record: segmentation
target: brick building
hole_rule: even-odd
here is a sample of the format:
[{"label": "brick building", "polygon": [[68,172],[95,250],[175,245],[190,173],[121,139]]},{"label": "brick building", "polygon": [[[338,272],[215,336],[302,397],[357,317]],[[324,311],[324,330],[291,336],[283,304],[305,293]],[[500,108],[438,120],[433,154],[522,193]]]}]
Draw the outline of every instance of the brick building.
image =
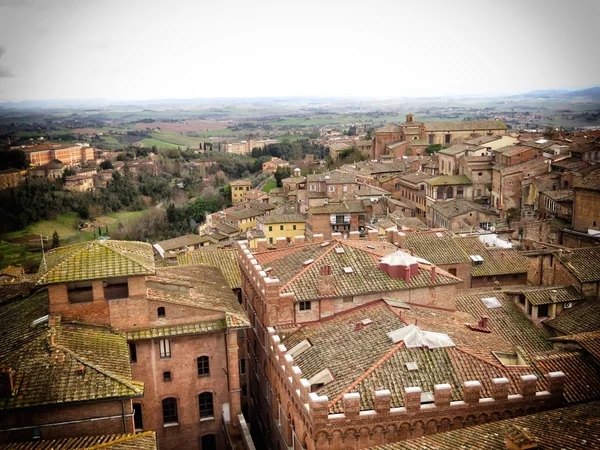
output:
[{"label": "brick building", "polygon": [[55,439],[100,434],[134,433],[133,400],[138,401],[144,395],[144,384],[135,380],[129,361],[128,345],[124,337],[103,327],[69,322],[50,307],[47,292],[41,291],[27,298],[3,304],[0,310],[0,414],[0,443],[28,441],[35,439]]},{"label": "brick building", "polygon": [[87,242],[57,249],[47,253],[40,271],[38,284],[47,286],[51,314],[60,314],[63,321],[79,321],[106,327],[126,337],[132,378],[144,382],[146,388],[143,398],[133,403],[135,430],[150,429],[156,430],[160,449],[181,448],[225,448],[224,425],[237,426],[241,407],[240,367],[244,367],[238,352],[244,328],[248,326],[247,318],[219,269],[205,265],[155,269],[151,245],[142,243],[110,240]]},{"label": "brick building", "polygon": [[37,166],[47,164],[54,160],[58,160],[62,163],[68,166],[84,163],[95,159],[94,148],[87,145],[78,144],[72,145],[48,144],[40,144],[42,145],[29,146],[20,148],[25,154],[27,163],[31,166]]},{"label": "brick building", "polygon": [[595,170],[574,186],[573,211],[572,223],[574,231],[582,233],[591,234],[600,233],[600,170]]},{"label": "brick building", "polygon": [[325,237],[325,239],[330,239],[333,233],[343,233],[347,235],[352,232],[357,233],[363,232],[367,223],[369,223],[371,216],[370,207],[365,206],[364,202],[359,200],[349,200],[339,203],[331,203],[321,206],[309,208],[307,212],[306,232],[306,236],[314,239],[315,235],[320,235]]},{"label": "brick building", "polygon": [[467,232],[471,232],[483,229],[487,230],[495,226],[497,221],[499,221],[499,216],[496,212],[485,206],[476,202],[458,199],[437,203],[432,206],[431,211],[427,218],[428,225],[434,228],[444,228],[454,233]]},{"label": "brick building", "polygon": [[156,438],[156,434],[151,431],[139,433],[103,435],[96,435],[83,437],[46,440],[37,440],[33,442],[13,443],[5,445],[0,445],[0,450],[46,450],[50,449],[63,450],[98,450],[102,449],[125,450],[134,448],[137,450],[157,450]]},{"label": "brick building", "polygon": [[379,159],[386,154],[386,146],[403,141],[418,141],[425,140],[428,145],[436,144],[449,145],[462,142],[483,135],[496,135],[501,136],[506,133],[506,125],[501,121],[496,120],[431,122],[425,122],[414,121],[414,114],[407,114],[405,122],[397,125],[391,124],[375,130],[371,154],[371,159]]}]

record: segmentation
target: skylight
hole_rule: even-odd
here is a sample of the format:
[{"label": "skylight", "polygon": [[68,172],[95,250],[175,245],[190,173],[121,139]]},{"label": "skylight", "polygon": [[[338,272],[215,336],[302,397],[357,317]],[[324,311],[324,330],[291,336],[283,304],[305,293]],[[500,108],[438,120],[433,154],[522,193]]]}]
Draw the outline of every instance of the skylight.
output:
[{"label": "skylight", "polygon": [[436,236],[442,238],[444,236],[443,233],[439,232],[436,232]]},{"label": "skylight", "polygon": [[412,362],[407,362],[406,365],[408,371],[417,371],[418,369],[418,364],[415,362],[410,361]]},{"label": "skylight", "polygon": [[497,308],[501,307],[502,305],[501,304],[496,297],[490,297],[486,298],[481,299],[485,306],[490,309]]},{"label": "skylight", "polygon": [[310,342],[306,339],[304,339],[304,340],[297,344],[285,353],[289,355],[290,355],[294,358],[295,358],[303,353],[307,350],[312,346]]},{"label": "skylight", "polygon": [[314,262],[314,259],[309,259],[305,261],[304,260],[303,265],[305,265],[306,266]]},{"label": "skylight", "polygon": [[38,326],[37,325],[48,321],[49,319],[49,315],[46,315],[32,321],[31,326],[32,327]]},{"label": "skylight", "polygon": [[329,245],[331,243],[328,241],[326,241],[320,244],[321,247],[325,247]]},{"label": "skylight", "polygon": [[336,247],[335,250],[335,251],[337,254],[341,254],[345,253],[345,252],[344,248],[340,247]]},{"label": "skylight", "polygon": [[346,274],[350,274],[353,273],[353,268],[351,267],[344,267],[343,269]]}]

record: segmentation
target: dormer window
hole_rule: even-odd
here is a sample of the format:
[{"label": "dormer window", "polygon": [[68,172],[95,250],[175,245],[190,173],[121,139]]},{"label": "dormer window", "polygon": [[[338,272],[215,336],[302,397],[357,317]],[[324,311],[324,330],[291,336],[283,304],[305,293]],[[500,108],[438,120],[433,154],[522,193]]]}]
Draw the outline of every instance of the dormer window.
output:
[{"label": "dormer window", "polygon": [[158,318],[165,318],[166,316],[166,314],[165,307],[158,307],[157,310],[157,314]]}]

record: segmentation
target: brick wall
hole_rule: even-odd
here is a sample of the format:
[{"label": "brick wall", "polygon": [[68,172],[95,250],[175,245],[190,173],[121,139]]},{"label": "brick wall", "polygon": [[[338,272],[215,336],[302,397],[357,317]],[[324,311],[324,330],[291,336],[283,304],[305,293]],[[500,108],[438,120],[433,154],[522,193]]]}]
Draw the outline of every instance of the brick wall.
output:
[{"label": "brick wall", "polygon": [[589,229],[593,229],[600,230],[600,192],[581,189],[575,189],[573,208],[573,227],[575,231],[587,233]]},{"label": "brick wall", "polygon": [[[120,400],[96,402],[83,402],[69,405],[28,408],[2,412],[2,428],[20,428],[33,426],[46,425],[40,428],[41,438],[45,440],[90,435],[129,433],[133,432],[132,404],[131,399],[124,399],[123,405]],[[17,441],[32,440],[33,430],[29,428],[7,432],[0,431],[0,444]],[[89,421],[93,418],[100,420]],[[55,423],[59,425],[48,425]]]}]

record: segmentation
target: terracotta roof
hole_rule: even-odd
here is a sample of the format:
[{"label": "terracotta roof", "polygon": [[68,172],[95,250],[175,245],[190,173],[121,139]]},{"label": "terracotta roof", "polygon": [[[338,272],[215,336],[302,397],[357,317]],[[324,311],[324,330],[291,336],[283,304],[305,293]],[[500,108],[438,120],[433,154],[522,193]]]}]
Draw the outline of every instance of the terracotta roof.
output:
[{"label": "terracotta roof", "polygon": [[442,264],[465,263],[471,263],[471,259],[466,255],[463,252],[448,232],[442,232],[431,231],[427,232],[405,232],[406,248],[414,248],[415,255],[419,256],[436,265]]},{"label": "terracotta roof", "polygon": [[600,169],[596,170],[585,177],[578,183],[574,187],[578,189],[597,190],[596,191],[600,190]]},{"label": "terracotta roof", "polygon": [[[435,203],[432,208],[445,217],[450,218],[465,214],[472,211],[481,211],[490,215],[497,215],[494,211],[481,204],[472,201],[461,199],[455,199],[453,200],[443,201]],[[475,226],[480,224],[472,224]]]},{"label": "terracotta roof", "polygon": [[0,450],[96,450],[108,448],[115,450],[127,450],[131,449],[148,450],[157,450],[156,438],[156,434],[153,430],[140,433],[93,436],[86,436],[70,438],[49,440],[33,441],[0,445]]},{"label": "terracotta roof", "polygon": [[600,330],[600,300],[592,298],[579,302],[569,309],[563,310],[558,316],[551,320],[546,321],[545,325],[550,327],[558,332],[558,333],[568,335],[586,332],[592,332]]},{"label": "terracotta roof", "polygon": [[263,223],[266,224],[292,223],[306,222],[306,218],[304,215],[297,213],[286,213],[278,214],[277,212],[273,212],[264,218]]},{"label": "terracotta roof", "polygon": [[501,120],[479,120],[475,121],[454,121],[432,122],[425,122],[424,124],[426,132],[435,131],[455,131],[498,130],[506,130],[506,126]]},{"label": "terracotta roof", "polygon": [[[237,317],[243,323],[249,323],[245,313],[222,274],[219,268],[206,265],[189,265],[185,266],[162,268],[158,269],[156,275],[147,277],[148,299],[156,301],[181,305],[224,313],[226,317],[231,316]],[[173,285],[179,289],[172,289]]]},{"label": "terracotta roof", "polygon": [[307,182],[325,182],[328,184],[350,184],[356,182],[356,174],[341,170],[334,170],[334,171],[316,174],[311,174],[307,175]]},{"label": "terracotta roof", "polygon": [[256,217],[261,216],[265,214],[265,211],[257,208],[247,208],[249,209],[244,209],[237,211],[227,213],[239,220],[247,219]]},{"label": "terracotta roof", "polygon": [[564,190],[553,190],[543,191],[542,193],[549,198],[557,202],[568,202],[572,203],[574,199],[574,189],[566,189]]},{"label": "terracotta roof", "polygon": [[154,274],[155,268],[153,250],[150,244],[139,242],[108,240],[104,241],[96,240],[59,248],[49,251],[46,255],[46,264],[42,263],[38,273],[39,279],[37,284],[63,283],[73,281],[139,275]]},{"label": "terracotta roof", "polygon": [[495,450],[506,450],[506,435],[515,436],[515,427],[520,427],[537,443],[539,449],[552,450],[600,449],[600,402],[594,402],[513,418],[465,428],[375,447],[374,450],[474,450],[478,449]]},{"label": "terracotta roof", "polygon": [[308,209],[308,214],[337,214],[364,213],[366,209],[362,201],[358,200],[355,201],[351,200],[337,203],[329,203],[325,205],[317,207],[312,207]]},{"label": "terracotta roof", "polygon": [[471,185],[472,183],[468,176],[464,175],[443,175],[433,178],[429,178],[431,179],[426,183],[433,186],[458,185]]},{"label": "terracotta roof", "polygon": [[427,225],[417,217],[409,217],[398,215],[390,215],[391,218],[400,229],[404,230],[409,229],[413,229],[417,231],[425,231],[429,229]]},{"label": "terracotta roof", "polygon": [[485,144],[496,140],[501,139],[501,137],[499,136],[489,136],[485,135],[487,136],[483,136],[468,140],[463,143],[471,145],[481,146]]},{"label": "terracotta roof", "polygon": [[417,183],[422,182],[426,180],[431,179],[431,174],[419,171],[419,172],[410,173],[402,174],[398,176],[398,179],[406,181],[412,183]]},{"label": "terracotta roof", "polygon": [[237,253],[235,249],[221,249],[217,250],[196,250],[178,257],[178,265],[183,266],[193,264],[201,264],[219,268],[227,281],[231,289],[236,289],[241,288],[241,275],[237,257]]},{"label": "terracotta roof", "polygon": [[400,132],[402,128],[397,125],[391,124],[386,125],[386,126],[376,129],[375,132]]},{"label": "terracotta roof", "polygon": [[551,339],[552,341],[565,342],[574,342],[578,344],[585,350],[594,357],[597,363],[600,363],[600,330],[596,331],[575,334],[557,337]]},{"label": "terracotta roof", "polygon": [[0,276],[8,276],[13,278],[17,278],[23,275],[24,271],[21,267],[17,267],[10,265],[0,271]]},{"label": "terracotta roof", "polygon": [[569,261],[566,252],[559,252],[558,257],[563,264],[581,283],[596,282],[600,281],[600,247],[587,247],[585,248],[575,248],[569,250],[571,256]]},{"label": "terracotta roof", "polygon": [[[363,244],[354,245],[352,241],[333,241],[327,246],[313,244],[254,254],[261,267],[271,267],[270,276],[278,278],[282,284],[280,291],[284,293],[294,293],[295,301],[315,300],[321,298],[316,289],[320,275],[320,267],[330,264],[335,282],[335,297],[343,297],[369,293],[379,293],[437,285],[454,284],[460,281],[438,268],[436,281],[432,284],[429,266],[421,265],[416,276],[411,277],[410,285],[406,284],[403,279],[393,278],[379,268],[379,255],[368,248],[363,248]],[[354,271],[350,274],[344,273],[344,267],[352,267]],[[303,263],[311,258],[315,261],[307,266]],[[392,253],[396,248],[386,249],[386,254]],[[333,248],[341,248],[345,252],[337,253]]]},{"label": "terracotta roof", "polygon": [[[533,305],[542,305],[546,304],[570,302],[583,300],[584,297],[581,294],[574,286],[545,286],[541,287],[535,286],[522,286],[524,287],[507,288],[503,288],[503,291],[510,294],[514,293],[523,294],[528,301]],[[553,300],[553,294],[556,296]]]},{"label": "terracotta roof", "polygon": [[[472,316],[459,312],[454,313],[416,306],[408,310],[402,309],[402,317],[382,300],[339,314],[331,319],[302,327],[294,333],[285,337],[282,342],[288,350],[306,339],[312,346],[294,358],[294,364],[299,366],[307,380],[327,368],[334,379],[318,390],[319,395],[328,395],[330,413],[343,412],[343,393],[356,392],[361,395],[361,410],[374,409],[374,391],[378,388],[389,389],[392,394],[391,407],[400,407],[404,405],[404,387],[419,386],[425,392],[432,392],[435,384],[448,383],[453,387],[453,400],[461,400],[463,381],[476,380],[482,382],[482,396],[490,396],[492,391],[492,378],[507,377],[510,381],[509,393],[518,393],[519,375],[532,372],[528,366],[519,371],[505,367],[493,360],[490,349],[507,350],[514,347],[495,331],[489,334],[470,331],[464,325],[464,320],[474,320]],[[457,346],[429,349],[424,347],[408,348],[403,342],[393,343],[388,333],[405,327],[417,319],[421,330],[447,334]],[[416,363],[417,370],[410,370],[406,363]],[[369,325],[361,325],[364,319],[371,319]],[[486,351],[487,355],[483,357],[477,354]]]},{"label": "terracotta roof", "polygon": [[515,250],[509,249],[491,249],[486,246],[479,240],[477,236],[469,236],[465,237],[455,237],[456,242],[466,256],[478,255],[484,259],[481,264],[472,264],[472,277],[527,273],[528,267],[528,259]]},{"label": "terracotta roof", "polygon": [[209,239],[205,236],[202,236],[194,234],[188,234],[186,235],[171,239],[157,242],[156,245],[159,245],[163,250],[168,251],[182,248],[183,247],[197,245],[207,241]]},{"label": "terracotta roof", "polygon": [[[548,341],[549,335],[545,330],[535,325],[510,298],[501,291],[490,288],[460,290],[456,297],[456,306],[457,310],[468,313],[477,318],[486,315],[490,318],[488,326],[494,333],[498,333],[504,340],[522,348],[526,351],[531,353],[547,351],[553,347]],[[501,307],[488,308],[482,300],[484,298],[496,298]]]},{"label": "terracotta roof", "polygon": [[142,329],[131,330],[123,333],[129,341],[144,340],[149,339],[181,336],[205,333],[213,332],[227,329],[228,327],[226,319],[217,319],[219,320],[208,321],[191,324],[185,324],[166,327],[158,327]]},{"label": "terracotta roof", "polygon": [[[132,380],[127,341],[121,336],[102,327],[61,323],[60,316],[45,318],[49,313],[47,294],[44,290],[28,298],[5,305],[0,311],[0,362],[0,367],[9,368],[15,371],[13,396],[0,398],[0,409],[10,409],[75,402],[81,402],[121,398],[142,397],[144,390],[143,384]],[[40,318],[39,324],[32,325]]]},{"label": "terracotta roof", "polygon": [[441,150],[437,153],[441,154],[453,156],[459,155],[459,154],[467,152],[469,150],[477,150],[474,146],[466,144],[456,144],[444,149]]},{"label": "terracotta roof", "polygon": [[385,148],[394,149],[398,147],[407,143],[409,141],[401,140],[399,141],[397,141],[387,144]]},{"label": "terracotta roof", "polygon": [[251,186],[251,182],[247,180],[237,180],[230,183],[231,186]]}]

